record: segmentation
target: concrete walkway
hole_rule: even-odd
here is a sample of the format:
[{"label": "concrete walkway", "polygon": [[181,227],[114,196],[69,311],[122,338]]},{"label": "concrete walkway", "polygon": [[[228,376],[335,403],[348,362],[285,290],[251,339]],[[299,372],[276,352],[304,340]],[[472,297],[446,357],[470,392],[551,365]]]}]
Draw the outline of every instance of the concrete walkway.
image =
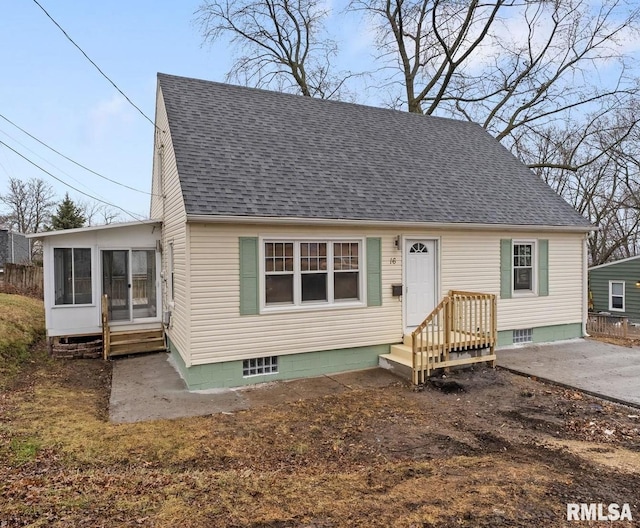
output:
[{"label": "concrete walkway", "polygon": [[556,344],[535,345],[520,348],[502,349],[497,351],[497,363],[500,367],[568,387],[572,387],[602,398],[640,408],[640,348],[629,348],[587,339]]},{"label": "concrete walkway", "polygon": [[113,364],[112,385],[110,401],[110,421],[120,423],[208,415],[223,412],[230,412],[290,401],[339,393],[357,388],[371,388],[388,386],[403,381],[386,370],[378,368],[314,378],[277,382],[236,389],[218,389],[206,391],[188,391],[184,382],[168,359],[168,354],[163,353],[115,360]]},{"label": "concrete walkway", "polygon": [[[196,416],[227,412],[339,393],[356,388],[369,388],[382,387],[404,382],[386,370],[379,368],[307,379],[277,382],[244,388],[189,392],[179,374],[168,360],[168,355],[163,353],[115,360],[113,364],[112,389],[110,401],[110,419],[114,422],[128,422]],[[640,408],[640,348],[627,348],[590,340],[576,340],[559,344],[539,345],[499,350],[497,363],[500,367],[561,385],[578,389],[602,398]]]}]

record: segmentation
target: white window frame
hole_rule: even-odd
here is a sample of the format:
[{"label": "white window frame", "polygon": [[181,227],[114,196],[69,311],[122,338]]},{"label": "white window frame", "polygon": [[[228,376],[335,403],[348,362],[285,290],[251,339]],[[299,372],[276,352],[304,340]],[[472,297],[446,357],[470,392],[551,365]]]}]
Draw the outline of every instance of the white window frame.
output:
[{"label": "white window frame", "polygon": [[[53,292],[51,309],[61,308],[86,307],[96,306],[95,297],[96,299],[96,294],[94,286],[95,276],[94,263],[95,257],[93,248],[90,246],[84,245],[86,246],[55,246],[51,248],[51,256],[53,264],[51,268],[53,273],[52,282]],[[55,251],[58,249],[71,249],[72,283],[72,298],[74,302],[70,303],[60,304],[56,304],[56,291],[55,286],[56,280]],[[91,288],[91,302],[87,303],[75,303],[75,260],[74,258],[75,250],[82,250],[90,250],[90,256]]]},{"label": "white window frame", "polygon": [[[623,280],[609,280],[609,310],[617,312],[625,312],[626,306],[625,300],[626,298],[626,282]],[[613,284],[622,284],[622,308],[614,308],[612,301],[613,294],[612,289]],[[618,294],[616,297],[620,297]]]},{"label": "white window frame", "polygon": [[[537,280],[538,276],[537,240],[527,239],[512,240],[511,257],[511,276],[512,296],[516,297],[519,296],[537,296],[538,288]],[[515,245],[532,245],[531,258],[532,269],[531,290],[515,290],[515,284],[514,273],[516,268],[514,267]]]},{"label": "white window frame", "polygon": [[[305,237],[297,235],[295,236],[259,237],[259,280],[261,313],[289,312],[340,309],[366,306],[366,286],[365,237],[349,237],[331,236],[323,237],[313,236]],[[293,282],[294,295],[292,304],[266,304],[266,298],[265,243],[294,243],[293,257],[294,261]],[[327,243],[327,301],[308,301],[302,302],[300,254],[300,244],[306,242]],[[333,243],[358,243],[358,280],[359,300],[335,300],[334,295],[333,272],[334,274],[333,249]]]}]

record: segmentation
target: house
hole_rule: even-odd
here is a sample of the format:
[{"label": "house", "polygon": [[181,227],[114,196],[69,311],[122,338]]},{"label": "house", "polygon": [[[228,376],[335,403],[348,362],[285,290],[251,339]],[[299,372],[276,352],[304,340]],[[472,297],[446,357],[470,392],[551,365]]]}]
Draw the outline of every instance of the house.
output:
[{"label": "house", "polygon": [[0,229],[0,271],[4,269],[5,263],[23,264],[31,262],[30,246],[29,241],[24,234],[14,232],[7,229]]},{"label": "house", "polygon": [[588,271],[589,285],[594,312],[607,312],[611,314],[626,317],[632,322],[640,324],[640,255],[591,267]]},{"label": "house", "polygon": [[[586,237],[592,226],[482,128],[471,123],[158,74],[151,214],[152,222],[134,229],[147,230],[141,247],[156,251],[157,311],[154,323],[163,322],[167,345],[174,363],[191,389],[234,386],[377,366],[381,356],[392,363],[413,340],[414,360],[438,339],[434,333],[465,320],[477,344],[499,346],[583,337],[587,313]],[[116,227],[93,233],[83,246],[90,249],[92,304],[106,288],[105,251],[133,247],[131,238]],[[78,246],[86,231],[44,237],[46,265],[56,267],[56,250]],[[48,312],[56,312],[56,320],[47,326],[51,334],[72,317],[77,307],[55,307],[55,268],[49,276]],[[126,324],[136,324],[135,311],[128,310]],[[98,310],[92,311],[91,325],[99,325]],[[426,316],[440,311],[441,322]]]}]

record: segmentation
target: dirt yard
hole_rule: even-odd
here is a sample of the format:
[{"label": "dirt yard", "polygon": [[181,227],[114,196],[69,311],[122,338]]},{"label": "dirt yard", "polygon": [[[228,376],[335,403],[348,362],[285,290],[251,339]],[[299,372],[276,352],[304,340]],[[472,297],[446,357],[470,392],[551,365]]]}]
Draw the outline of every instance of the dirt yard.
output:
[{"label": "dirt yard", "polygon": [[99,527],[103,526],[304,528],[361,527],[411,527],[592,526],[602,524],[566,520],[567,503],[604,503],[629,504],[634,521],[614,522],[614,526],[640,526],[640,410],[616,405],[500,370],[482,369],[461,372],[451,377],[465,389],[448,393],[430,386],[418,392],[401,380],[383,389],[353,390],[341,394],[207,417],[118,425],[106,422],[111,365],[97,360],[47,362],[41,354],[13,386],[0,395],[0,527]]}]

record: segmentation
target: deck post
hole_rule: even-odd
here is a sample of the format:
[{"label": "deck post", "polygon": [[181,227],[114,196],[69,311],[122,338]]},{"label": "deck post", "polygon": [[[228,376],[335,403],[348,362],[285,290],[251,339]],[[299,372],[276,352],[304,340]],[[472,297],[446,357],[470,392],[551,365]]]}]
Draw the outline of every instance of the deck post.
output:
[{"label": "deck post", "polygon": [[103,294],[101,301],[101,306],[102,312],[101,316],[102,322],[103,352],[103,359],[106,360],[108,359],[110,352],[110,331],[108,317],[108,298],[107,294]]},{"label": "deck post", "polygon": [[[495,355],[495,348],[497,341],[497,296],[494,295],[492,299],[491,306],[491,311],[492,327],[491,331],[492,335],[491,344],[490,351],[491,349],[491,355]],[[495,368],[496,364],[495,358],[491,363],[492,367]]]}]

